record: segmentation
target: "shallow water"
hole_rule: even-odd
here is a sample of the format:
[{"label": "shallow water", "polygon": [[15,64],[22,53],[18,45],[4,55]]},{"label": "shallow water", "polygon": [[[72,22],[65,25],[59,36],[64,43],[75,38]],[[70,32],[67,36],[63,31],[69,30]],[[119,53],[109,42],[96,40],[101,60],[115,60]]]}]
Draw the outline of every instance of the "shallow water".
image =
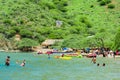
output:
[{"label": "shallow water", "polygon": [[[48,59],[48,56],[44,54],[45,55],[36,55],[33,53],[8,53],[0,52],[0,80],[120,80],[120,58],[116,58],[116,60],[115,60],[112,58],[105,58],[97,57],[97,63],[100,63],[100,66],[96,66],[96,64],[91,63],[91,59],[89,58],[73,58],[70,60],[66,60],[56,59],[54,58],[55,54],[52,54],[50,59]],[[4,65],[6,56],[8,56],[8,54],[11,58],[10,57],[11,62],[9,63],[12,63],[8,67]],[[18,59],[20,63],[24,60],[22,59],[26,59],[26,63],[25,67],[21,67],[18,63],[17,65],[16,62]],[[106,66],[104,67],[101,65],[104,63],[106,63]]]}]

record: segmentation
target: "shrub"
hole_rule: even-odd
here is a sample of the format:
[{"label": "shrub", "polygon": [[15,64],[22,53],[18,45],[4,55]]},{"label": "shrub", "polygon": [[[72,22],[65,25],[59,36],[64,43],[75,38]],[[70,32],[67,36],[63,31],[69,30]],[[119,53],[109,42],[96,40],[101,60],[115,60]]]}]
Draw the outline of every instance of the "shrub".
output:
[{"label": "shrub", "polygon": [[114,42],[113,46],[114,50],[115,50],[120,48],[120,29],[118,29],[116,33],[114,38]]},{"label": "shrub", "polygon": [[67,12],[67,8],[63,7],[64,8],[60,8],[60,11],[65,12]]},{"label": "shrub", "polygon": [[68,3],[65,3],[62,5],[67,6],[68,6]]},{"label": "shrub", "polygon": [[111,0],[104,0],[106,4],[107,4],[111,3]]},{"label": "shrub", "polygon": [[102,6],[106,5],[105,1],[101,1],[100,4]]},{"label": "shrub", "polygon": [[63,39],[63,38],[65,35],[65,31],[60,30],[56,30],[54,31],[49,34],[49,38],[56,39]]},{"label": "shrub", "polygon": [[46,6],[50,9],[55,9],[55,5],[54,4],[49,2],[50,3],[45,3],[45,7]]},{"label": "shrub", "polygon": [[39,43],[36,41],[32,39],[27,38],[23,38],[20,42],[17,43],[19,49],[23,50],[24,51],[29,51],[33,46],[37,46]]},{"label": "shrub", "polygon": [[94,6],[95,5],[91,5],[90,8],[93,8]]},{"label": "shrub", "polygon": [[86,23],[85,23],[87,28],[92,28],[92,24],[91,23],[87,21]]},{"label": "shrub", "polygon": [[45,39],[45,37],[39,34],[37,35],[36,36],[36,37],[39,43],[42,43]]},{"label": "shrub", "polygon": [[101,0],[97,0],[97,2],[103,1]]},{"label": "shrub", "polygon": [[29,30],[25,29],[21,29],[20,31],[20,35],[23,37],[27,37],[31,38],[32,36],[32,32]]},{"label": "shrub", "polygon": [[11,22],[11,26],[16,26],[17,25],[16,21],[12,20]]},{"label": "shrub", "polygon": [[102,0],[100,1],[99,1],[101,6],[103,6],[107,4],[111,3],[111,0]]},{"label": "shrub", "polygon": [[3,23],[7,25],[7,24],[10,25],[11,25],[11,20],[10,19],[6,19],[2,21],[4,22]]},{"label": "shrub", "polygon": [[68,2],[69,1],[65,0],[60,1],[62,0],[53,0],[53,2],[56,6],[61,12],[67,12],[66,6],[68,6]]},{"label": "shrub", "polygon": [[116,7],[115,6],[114,4],[110,4],[109,3],[108,8],[112,9]]}]

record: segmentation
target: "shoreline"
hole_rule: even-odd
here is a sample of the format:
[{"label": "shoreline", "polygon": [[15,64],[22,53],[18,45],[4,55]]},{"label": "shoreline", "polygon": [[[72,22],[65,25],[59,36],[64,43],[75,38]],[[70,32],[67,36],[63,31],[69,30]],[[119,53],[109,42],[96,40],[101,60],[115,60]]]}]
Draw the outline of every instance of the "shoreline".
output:
[{"label": "shoreline", "polygon": [[[36,53],[36,54],[40,51],[42,51],[44,55],[45,54],[46,54],[47,51],[52,51],[54,49],[38,49],[40,50],[30,51],[26,52],[18,50],[0,50],[0,52],[11,53],[21,53],[19,52],[24,53]],[[76,52],[53,52],[53,54],[67,54],[71,53],[74,54]],[[83,53],[85,54],[80,54],[84,57],[85,57],[89,54]],[[120,55],[115,55],[115,58],[119,58],[120,58]],[[103,55],[101,54],[99,55],[96,56],[98,57],[103,57]],[[105,57],[106,58],[114,58],[114,57],[110,56],[112,57],[107,57],[109,56]]]},{"label": "shoreline", "polygon": [[[38,51],[30,51],[26,52],[18,50],[6,50],[8,51],[4,50],[0,50],[0,52],[11,53],[21,53],[19,52],[24,53],[36,53],[36,55]],[[55,52],[52,54],[64,54],[62,53],[66,54],[70,54],[68,53],[76,54],[73,52],[57,52],[59,53]],[[120,55],[115,55],[115,58],[120,58]],[[86,57],[87,54],[80,54],[84,57]],[[101,54],[99,55],[96,56],[98,57],[103,57],[103,55]],[[107,58],[114,58],[112,56],[110,57],[104,57]],[[42,54],[46,54],[46,50],[45,52]]]}]

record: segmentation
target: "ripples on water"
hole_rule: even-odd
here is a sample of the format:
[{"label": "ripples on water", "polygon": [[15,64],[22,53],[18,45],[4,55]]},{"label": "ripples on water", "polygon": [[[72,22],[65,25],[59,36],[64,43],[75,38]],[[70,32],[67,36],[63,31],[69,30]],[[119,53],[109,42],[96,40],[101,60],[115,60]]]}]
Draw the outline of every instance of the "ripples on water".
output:
[{"label": "ripples on water", "polygon": [[[96,66],[96,64],[92,64],[90,58],[72,58],[71,60],[67,60],[55,59],[54,57],[55,55],[53,54],[49,60],[47,55],[33,55],[33,53],[0,53],[0,80],[120,80],[120,59],[118,58],[115,60],[111,58],[102,58],[98,57],[97,59],[97,63],[100,63],[100,66]],[[5,66],[4,64],[6,56],[10,55],[8,56],[10,56],[11,63],[9,67]],[[16,65],[16,61],[19,60],[21,63],[23,59],[26,59],[26,63],[25,67],[22,67],[17,64]],[[106,66],[104,67],[101,65],[104,63],[106,63]]]}]

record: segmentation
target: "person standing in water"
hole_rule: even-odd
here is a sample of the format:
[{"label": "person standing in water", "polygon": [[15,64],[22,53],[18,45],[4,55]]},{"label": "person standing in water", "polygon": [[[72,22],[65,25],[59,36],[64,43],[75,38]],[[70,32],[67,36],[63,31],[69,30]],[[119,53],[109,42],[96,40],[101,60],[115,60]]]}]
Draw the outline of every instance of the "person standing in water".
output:
[{"label": "person standing in water", "polygon": [[116,52],[114,50],[113,55],[114,60],[115,58]]},{"label": "person standing in water", "polygon": [[95,65],[96,61],[96,57],[93,57],[92,60],[92,61]]},{"label": "person standing in water", "polygon": [[7,56],[5,63],[6,66],[9,66],[10,64],[10,56]]},{"label": "person standing in water", "polygon": [[64,57],[64,54],[62,54],[61,57]]},{"label": "person standing in water", "polygon": [[50,59],[50,54],[48,54],[48,59]]}]

